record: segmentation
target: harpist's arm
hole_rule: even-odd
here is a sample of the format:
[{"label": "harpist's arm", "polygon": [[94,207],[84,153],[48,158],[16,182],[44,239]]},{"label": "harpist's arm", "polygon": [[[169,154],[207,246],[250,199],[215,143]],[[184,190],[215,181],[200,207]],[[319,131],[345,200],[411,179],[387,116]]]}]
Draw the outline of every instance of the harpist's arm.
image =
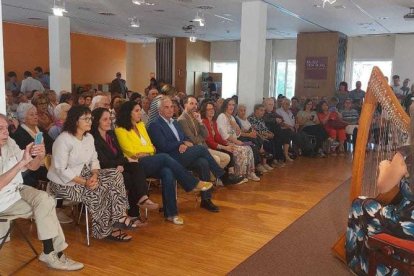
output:
[{"label": "harpist's arm", "polygon": [[404,176],[408,175],[407,167],[404,160],[403,156],[398,152],[393,157],[392,161],[386,160],[382,161],[379,166],[379,174],[377,184],[378,189],[380,193],[385,193],[391,190],[394,186],[398,185],[401,180]]}]

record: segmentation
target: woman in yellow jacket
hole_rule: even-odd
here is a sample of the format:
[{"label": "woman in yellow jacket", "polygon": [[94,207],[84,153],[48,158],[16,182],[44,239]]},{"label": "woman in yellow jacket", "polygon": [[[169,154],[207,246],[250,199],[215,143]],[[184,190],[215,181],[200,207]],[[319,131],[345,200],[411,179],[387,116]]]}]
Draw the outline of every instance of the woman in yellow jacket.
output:
[{"label": "woman in yellow jacket", "polygon": [[212,188],[212,183],[200,181],[194,177],[179,163],[167,154],[163,153],[156,154],[155,149],[149,137],[144,124],[141,120],[141,108],[137,102],[129,101],[122,105],[116,122],[117,126],[115,133],[124,154],[127,158],[139,163],[144,168],[146,175],[162,179],[162,193],[164,209],[164,215],[167,220],[176,224],[184,224],[183,220],[178,214],[176,199],[176,190],[175,185],[176,179],[186,192],[206,191]]}]

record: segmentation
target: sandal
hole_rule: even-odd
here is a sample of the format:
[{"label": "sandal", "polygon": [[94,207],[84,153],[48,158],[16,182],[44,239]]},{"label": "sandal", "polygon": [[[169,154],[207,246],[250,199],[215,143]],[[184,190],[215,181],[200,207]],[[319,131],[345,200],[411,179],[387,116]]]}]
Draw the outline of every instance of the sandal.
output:
[{"label": "sandal", "polygon": [[140,203],[138,203],[138,206],[143,209],[154,210],[160,209],[159,208],[159,204],[152,202],[148,197]]},{"label": "sandal", "polygon": [[138,217],[139,218],[134,218],[131,220],[134,225],[135,223],[136,227],[141,227],[146,226],[149,224],[145,221],[147,220],[142,220],[142,219]]},{"label": "sandal", "polygon": [[[106,239],[108,240],[120,242],[128,242],[132,240],[132,237],[127,234],[128,233],[123,232],[119,229],[112,231],[111,235],[107,236]],[[115,233],[118,233],[118,235],[114,236]]]},{"label": "sandal", "polygon": [[[119,219],[121,220],[123,219],[122,223],[121,221],[119,221],[114,223],[113,226],[113,227],[125,230],[133,230],[137,228],[137,225],[134,223],[138,220],[134,219],[132,219],[128,217],[129,216],[123,216]],[[129,223],[126,223],[126,222],[128,218],[129,218]]]}]

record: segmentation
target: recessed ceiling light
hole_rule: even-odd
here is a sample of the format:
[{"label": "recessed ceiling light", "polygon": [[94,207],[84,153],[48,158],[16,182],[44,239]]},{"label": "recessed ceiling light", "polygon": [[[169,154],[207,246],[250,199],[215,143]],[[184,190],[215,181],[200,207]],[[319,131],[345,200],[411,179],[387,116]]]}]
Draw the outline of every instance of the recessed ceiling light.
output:
[{"label": "recessed ceiling light", "polygon": [[198,6],[197,9],[206,10],[214,9],[213,8],[213,6],[201,5],[203,6]]},{"label": "recessed ceiling light", "polygon": [[335,5],[334,8],[337,9],[344,9],[347,7],[343,5]]},{"label": "recessed ceiling light", "polygon": [[113,16],[116,14],[109,12],[99,12],[98,14],[106,16]]},{"label": "recessed ceiling light", "polygon": [[314,4],[313,7],[316,8],[322,8],[323,6],[319,4]]},{"label": "recessed ceiling light", "polygon": [[383,17],[378,17],[378,19],[382,20],[386,20],[390,18],[385,16]]},{"label": "recessed ceiling light", "polygon": [[158,12],[165,12],[165,10],[163,9],[156,9],[153,11]]},{"label": "recessed ceiling light", "polygon": [[137,5],[148,6],[152,6],[156,4],[154,3],[146,2],[146,0],[132,0],[132,3]]}]

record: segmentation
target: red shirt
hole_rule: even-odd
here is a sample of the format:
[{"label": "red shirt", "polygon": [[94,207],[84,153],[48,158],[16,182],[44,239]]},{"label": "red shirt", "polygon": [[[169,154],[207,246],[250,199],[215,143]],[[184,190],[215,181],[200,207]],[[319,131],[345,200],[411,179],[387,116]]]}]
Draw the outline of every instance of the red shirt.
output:
[{"label": "red shirt", "polygon": [[216,121],[212,121],[212,123],[213,127],[212,128],[210,122],[208,119],[204,119],[202,120],[207,129],[208,133],[208,137],[206,139],[206,143],[208,146],[208,147],[213,149],[216,150],[218,145],[228,145],[227,141],[222,138],[218,130]]}]

